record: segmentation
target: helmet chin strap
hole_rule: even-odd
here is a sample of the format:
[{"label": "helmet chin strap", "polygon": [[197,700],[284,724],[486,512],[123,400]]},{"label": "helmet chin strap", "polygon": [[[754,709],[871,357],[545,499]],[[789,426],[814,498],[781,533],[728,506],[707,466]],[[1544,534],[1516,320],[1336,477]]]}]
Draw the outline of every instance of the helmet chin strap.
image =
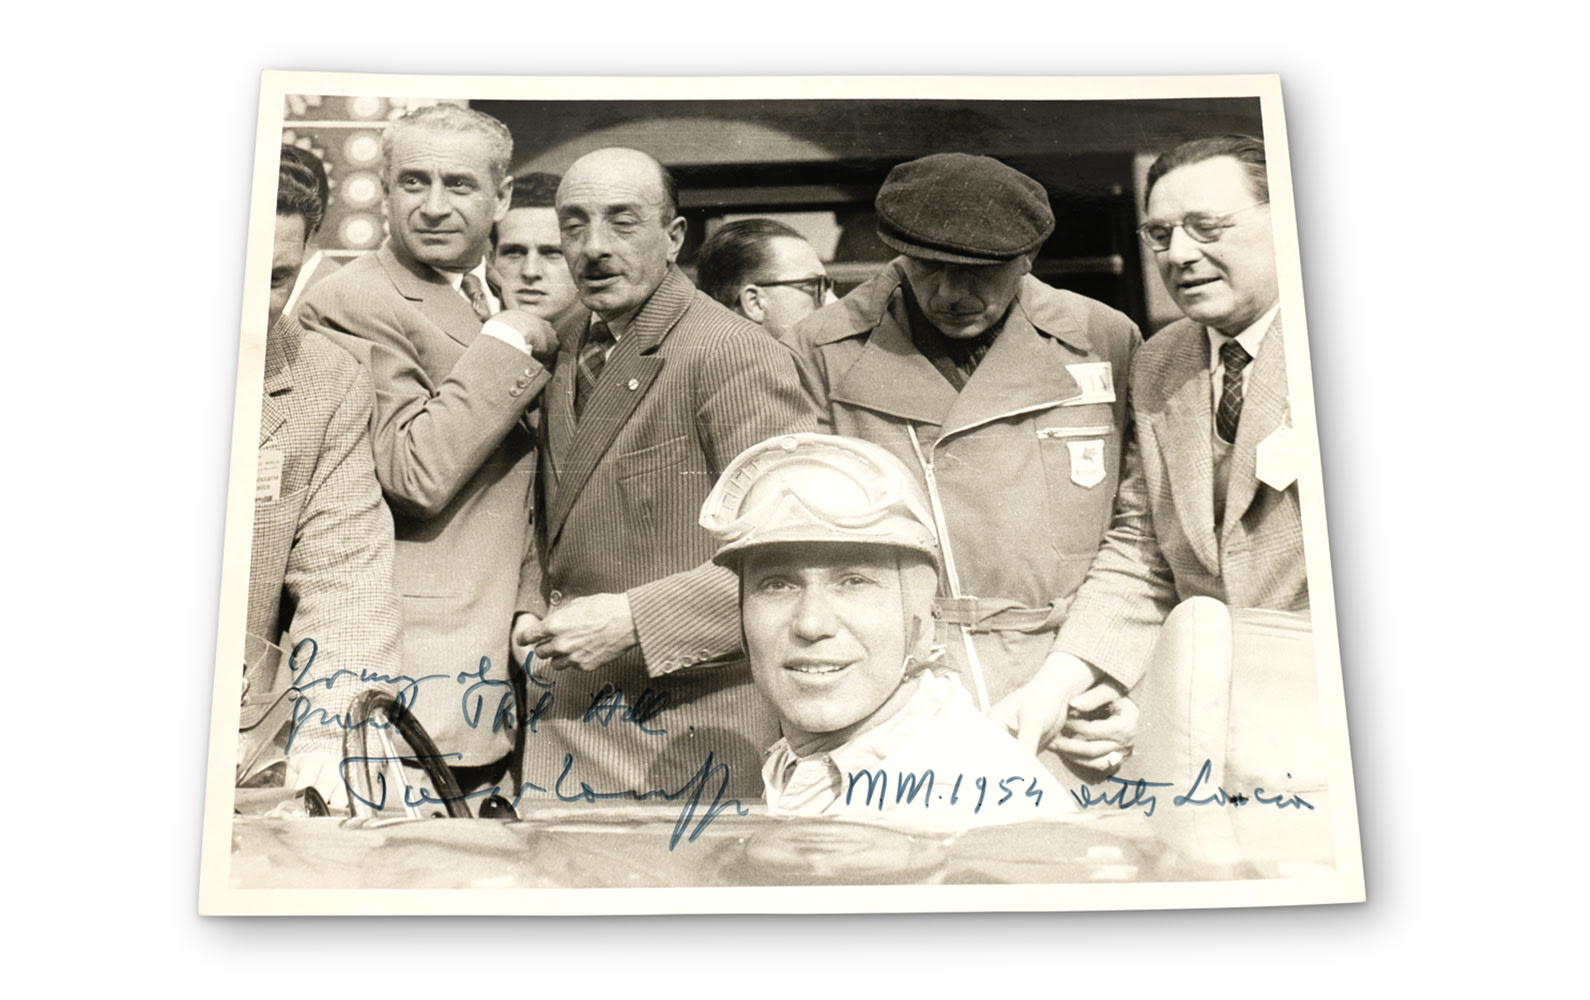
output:
[{"label": "helmet chin strap", "polygon": [[905,641],[905,655],[901,670],[902,683],[927,670],[931,662],[932,624],[922,613],[924,606],[930,607],[933,595],[937,592],[937,574],[931,565],[914,558],[908,564],[898,549],[895,559],[902,601],[902,631]]}]

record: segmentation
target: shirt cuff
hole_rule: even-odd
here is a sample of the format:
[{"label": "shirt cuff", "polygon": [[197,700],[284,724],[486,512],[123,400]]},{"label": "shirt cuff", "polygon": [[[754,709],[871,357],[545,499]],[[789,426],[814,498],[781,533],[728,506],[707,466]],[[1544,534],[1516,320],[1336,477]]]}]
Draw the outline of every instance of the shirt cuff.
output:
[{"label": "shirt cuff", "polygon": [[516,348],[527,355],[531,353],[525,341],[524,336],[509,324],[495,320],[489,320],[481,327],[481,333],[502,341]]}]

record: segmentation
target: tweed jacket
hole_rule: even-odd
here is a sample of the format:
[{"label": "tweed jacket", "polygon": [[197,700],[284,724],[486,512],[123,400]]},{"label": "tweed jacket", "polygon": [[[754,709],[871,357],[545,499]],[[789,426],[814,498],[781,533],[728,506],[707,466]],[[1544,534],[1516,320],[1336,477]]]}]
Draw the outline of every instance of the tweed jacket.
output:
[{"label": "tweed jacket", "polygon": [[516,704],[510,680],[509,636],[522,574],[535,578],[532,534],[533,440],[522,420],[550,376],[530,355],[479,331],[482,324],[465,299],[435,270],[397,255],[390,243],[356,260],[307,290],[300,314],[306,326],[326,333],[366,363],[374,382],[374,449],[377,474],[394,516],[396,535],[395,578],[404,613],[403,672],[413,679],[411,708],[455,766],[478,766],[502,759],[513,747]]},{"label": "tweed jacket", "polygon": [[256,498],[253,521],[247,630],[255,636],[277,643],[286,632],[285,649],[307,638],[317,645],[312,663],[295,662],[304,710],[288,751],[341,751],[343,729],[328,721],[345,715],[358,691],[398,672],[400,618],[392,583],[393,527],[375,475],[369,432],[371,394],[368,374],[345,352],[284,316],[267,335],[259,444],[262,468],[280,461],[278,487]]},{"label": "tweed jacket", "polygon": [[1278,489],[1259,481],[1258,449],[1278,429],[1290,425],[1283,331],[1279,312],[1253,361],[1236,438],[1229,457],[1226,503],[1218,538],[1215,525],[1209,344],[1204,326],[1189,320],[1178,321],[1151,338],[1136,356],[1131,381],[1142,473],[1123,483],[1111,531],[1061,633],[1059,647],[1103,669],[1122,661],[1142,663],[1151,651],[1160,624],[1175,604],[1191,596],[1209,596],[1236,608],[1307,611],[1309,600],[1297,482]]},{"label": "tweed jacket", "polygon": [[[1033,677],[1049,652],[1071,597],[1084,581],[1109,525],[1129,434],[1126,383],[1130,358],[1142,339],[1128,317],[1094,300],[1023,277],[998,337],[959,393],[916,348],[911,338],[902,265],[897,263],[796,327],[792,345],[805,359],[827,430],[881,444],[916,473],[925,490],[929,463],[944,515],[961,596],[977,599],[972,635],[991,704]],[[968,690],[976,690],[962,636],[941,618],[937,639]],[[1021,611],[1020,628],[1008,627],[1000,609]],[[940,597],[951,595],[946,581]]]},{"label": "tweed jacket", "polygon": [[[743,450],[777,434],[816,429],[816,421],[801,392],[793,355],[764,331],[701,294],[677,268],[673,266],[613,349],[577,424],[572,410],[579,338],[565,339],[543,406],[538,536],[545,576],[539,588],[521,593],[521,609],[541,614],[563,600],[602,593],[624,593],[629,599],[640,648],[591,673],[563,672],[549,691],[527,742],[526,780],[550,789],[567,753],[573,757],[571,776],[600,789],[676,788],[702,766],[707,754],[730,767],[731,789],[742,795],[759,793],[760,753],[778,737],[770,716],[753,690],[741,647],[736,576],[710,563],[716,544],[697,518],[720,472]],[[603,721],[589,712],[598,702],[630,707],[629,721]],[[644,699],[651,711],[632,709]]]}]

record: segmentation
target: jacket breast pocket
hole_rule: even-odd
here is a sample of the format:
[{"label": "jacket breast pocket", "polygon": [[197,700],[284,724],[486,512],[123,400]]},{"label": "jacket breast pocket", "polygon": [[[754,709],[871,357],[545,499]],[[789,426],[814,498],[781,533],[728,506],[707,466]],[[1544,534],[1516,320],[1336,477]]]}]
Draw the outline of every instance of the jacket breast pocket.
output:
[{"label": "jacket breast pocket", "polygon": [[[660,522],[667,523],[673,507],[689,507],[692,503],[697,510],[711,485],[711,477],[705,469],[691,469],[689,438],[681,435],[642,449],[617,456],[614,461],[614,473],[624,514],[634,523],[648,526]],[[695,523],[693,513],[689,523]]]},{"label": "jacket breast pocket", "polygon": [[1113,408],[1107,404],[1094,404],[1056,410],[1040,415],[1032,424],[1045,479],[1050,531],[1059,550],[1066,556],[1091,562],[1107,529],[1119,478],[1120,435],[1113,418]]}]

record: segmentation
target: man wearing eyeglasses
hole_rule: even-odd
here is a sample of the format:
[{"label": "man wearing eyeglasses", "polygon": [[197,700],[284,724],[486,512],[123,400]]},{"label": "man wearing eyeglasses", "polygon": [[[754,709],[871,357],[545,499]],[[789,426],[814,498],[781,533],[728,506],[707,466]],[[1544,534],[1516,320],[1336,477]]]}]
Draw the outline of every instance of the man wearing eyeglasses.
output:
[{"label": "man wearing eyeglasses", "polygon": [[[1123,480],[1114,526],[1060,633],[1056,649],[1103,670],[1123,661],[1140,662],[1150,653],[1161,623],[1177,602],[1195,596],[1213,597],[1232,607],[1306,612],[1309,602],[1297,484],[1297,463],[1289,410],[1279,297],[1263,143],[1242,135],[1189,141],[1158,158],[1147,175],[1146,221],[1138,230],[1172,298],[1187,317],[1156,333],[1135,356],[1130,390],[1143,473]],[[1012,702],[1025,731],[1053,728],[1061,712],[1038,680]]]},{"label": "man wearing eyeglasses", "polygon": [[[1127,367],[1141,337],[1129,318],[1099,302],[1045,285],[1030,275],[1034,260],[1056,224],[1046,191],[1039,182],[990,157],[948,152],[896,165],[877,194],[878,236],[901,254],[877,276],[797,326],[791,343],[810,368],[809,381],[829,430],[884,445],[915,472],[932,503],[943,558],[940,592],[933,609],[938,643],[985,714],[1039,673],[1051,656],[1056,633],[1103,540],[1128,451]],[[1046,672],[1059,705],[1112,713],[1112,718],[1072,720],[1032,749],[1057,771],[1062,757],[1093,770],[1107,766],[1129,732],[1116,721],[1132,717],[1121,694],[1136,681],[1138,665],[1111,662],[1098,669],[1072,657]]]},{"label": "man wearing eyeglasses", "polygon": [[773,219],[758,218],[727,222],[703,243],[697,255],[697,283],[703,292],[764,328],[777,339],[784,340],[796,323],[820,308],[835,301],[834,284],[813,246],[794,229]]}]

